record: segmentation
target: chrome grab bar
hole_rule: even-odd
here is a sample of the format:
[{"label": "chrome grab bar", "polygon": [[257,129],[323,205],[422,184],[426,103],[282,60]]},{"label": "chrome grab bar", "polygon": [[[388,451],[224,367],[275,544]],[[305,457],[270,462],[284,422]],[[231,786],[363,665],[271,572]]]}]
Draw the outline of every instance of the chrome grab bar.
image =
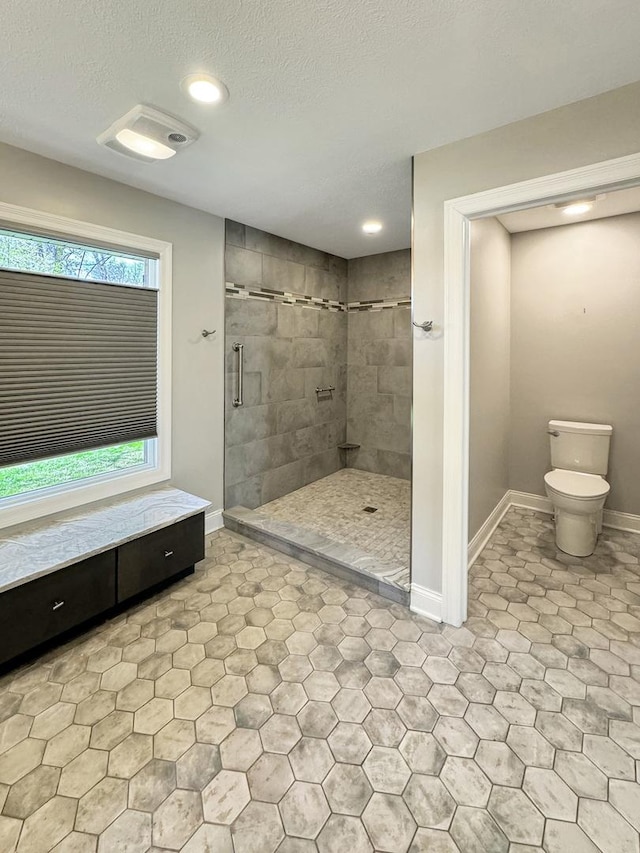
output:
[{"label": "chrome grab bar", "polygon": [[238,407],[243,406],[243,384],[244,362],[244,345],[235,341],[233,344],[233,351],[237,353],[237,390],[235,399],[233,401],[233,406]]}]

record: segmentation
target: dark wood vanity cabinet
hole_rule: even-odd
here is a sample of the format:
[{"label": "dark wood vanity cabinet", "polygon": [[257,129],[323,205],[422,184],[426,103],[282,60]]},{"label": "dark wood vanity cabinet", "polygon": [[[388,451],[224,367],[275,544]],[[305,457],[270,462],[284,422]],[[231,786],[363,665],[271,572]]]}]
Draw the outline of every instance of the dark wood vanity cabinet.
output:
[{"label": "dark wood vanity cabinet", "polygon": [[0,663],[4,663],[19,655],[115,606],[116,600],[115,549],[88,559],[21,585],[0,594]]},{"label": "dark wood vanity cabinet", "polygon": [[108,616],[119,604],[186,572],[204,557],[204,513],[193,516],[123,544],[110,550],[34,579],[0,593],[0,666],[29,651],[100,615]]},{"label": "dark wood vanity cabinet", "polygon": [[204,514],[199,514],[125,544],[118,548],[117,569],[117,601],[122,602],[176,575],[204,558]]}]

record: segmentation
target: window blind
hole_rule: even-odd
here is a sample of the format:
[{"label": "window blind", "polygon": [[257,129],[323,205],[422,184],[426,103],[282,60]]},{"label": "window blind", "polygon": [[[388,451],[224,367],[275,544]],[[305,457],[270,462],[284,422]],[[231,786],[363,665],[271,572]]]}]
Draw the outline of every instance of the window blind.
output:
[{"label": "window blind", "polygon": [[0,270],[0,466],[13,464],[157,436],[157,292],[152,289]]}]

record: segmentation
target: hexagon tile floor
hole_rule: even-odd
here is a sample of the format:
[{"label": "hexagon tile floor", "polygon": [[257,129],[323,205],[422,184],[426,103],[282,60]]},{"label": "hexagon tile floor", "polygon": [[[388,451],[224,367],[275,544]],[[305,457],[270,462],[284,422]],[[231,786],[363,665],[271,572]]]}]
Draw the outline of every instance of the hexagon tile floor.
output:
[{"label": "hexagon tile floor", "polygon": [[436,626],[389,602],[227,532],[216,534],[196,574],[126,614],[0,681],[0,850],[4,853],[168,853],[407,853],[638,853],[640,820],[640,537],[607,530],[594,557],[578,561],[556,552],[549,517],[512,509],[471,571],[471,615],[464,629]]}]

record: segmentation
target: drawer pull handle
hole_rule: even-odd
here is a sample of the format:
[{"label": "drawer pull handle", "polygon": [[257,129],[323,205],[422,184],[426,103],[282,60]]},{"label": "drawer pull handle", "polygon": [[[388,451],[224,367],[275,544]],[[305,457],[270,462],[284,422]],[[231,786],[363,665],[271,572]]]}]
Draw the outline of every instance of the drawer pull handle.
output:
[{"label": "drawer pull handle", "polygon": [[174,552],[172,550],[170,551],[165,551],[164,554],[165,558],[169,558],[169,557],[173,556]]},{"label": "drawer pull handle", "polygon": [[59,609],[64,606],[65,603],[63,599],[62,601],[55,601],[52,607],[52,610],[55,611]]}]

